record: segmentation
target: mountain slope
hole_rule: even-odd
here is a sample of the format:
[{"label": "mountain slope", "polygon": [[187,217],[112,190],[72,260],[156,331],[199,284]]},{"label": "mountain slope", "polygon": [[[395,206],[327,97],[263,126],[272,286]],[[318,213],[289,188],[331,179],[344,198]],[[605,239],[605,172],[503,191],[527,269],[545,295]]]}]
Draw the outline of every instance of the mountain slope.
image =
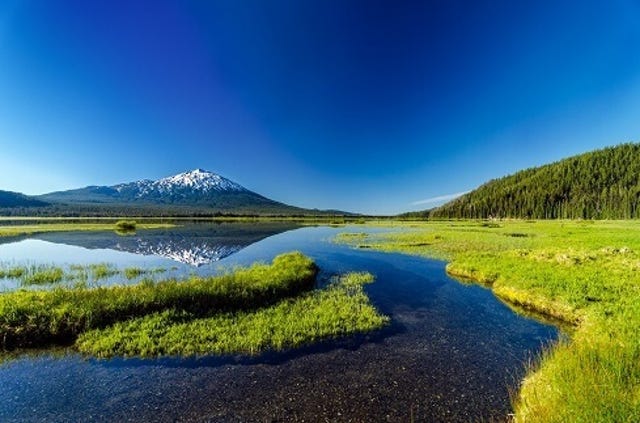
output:
[{"label": "mountain slope", "polygon": [[175,208],[182,208],[187,207],[201,210],[205,209],[228,212],[244,212],[293,213],[305,210],[274,201],[249,190],[234,182],[212,172],[197,169],[192,171],[157,180],[143,180],[111,186],[91,186],[79,189],[51,193],[40,196],[41,200],[69,205],[95,206],[106,206],[112,208],[116,206],[130,206],[142,208],[152,206],[158,207],[171,206]]},{"label": "mountain slope", "polygon": [[473,191],[428,212],[429,217],[442,218],[484,218],[491,217],[532,218],[547,218],[620,219],[640,217],[640,144],[629,143],[603,149],[568,158],[554,163],[521,171],[509,176],[490,181]]},{"label": "mountain slope", "polygon": [[0,191],[0,208],[32,207],[40,207],[47,206],[48,203],[39,200],[25,195],[20,193],[13,192],[7,191]]}]

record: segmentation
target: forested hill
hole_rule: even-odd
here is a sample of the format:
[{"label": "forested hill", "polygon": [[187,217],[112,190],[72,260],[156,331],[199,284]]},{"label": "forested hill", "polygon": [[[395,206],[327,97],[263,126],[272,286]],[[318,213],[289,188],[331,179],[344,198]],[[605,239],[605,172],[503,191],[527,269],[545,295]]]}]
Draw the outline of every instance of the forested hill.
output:
[{"label": "forested hill", "polygon": [[509,176],[490,181],[471,192],[429,212],[429,217],[442,218],[479,218],[496,217],[553,219],[557,218],[610,219],[623,219],[640,217],[640,144],[629,143],[603,149],[568,158],[551,164],[521,171]]},{"label": "forested hill", "polygon": [[49,205],[47,203],[19,193],[7,191],[0,191],[0,208],[8,208],[31,207],[41,207]]}]

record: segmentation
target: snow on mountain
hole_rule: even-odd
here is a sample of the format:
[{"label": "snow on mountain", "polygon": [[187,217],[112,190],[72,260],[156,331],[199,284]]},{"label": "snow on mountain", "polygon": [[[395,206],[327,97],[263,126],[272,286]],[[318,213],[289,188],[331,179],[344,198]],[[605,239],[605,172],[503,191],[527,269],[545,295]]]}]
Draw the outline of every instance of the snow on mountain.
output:
[{"label": "snow on mountain", "polygon": [[245,190],[242,186],[223,177],[217,174],[200,169],[196,169],[192,171],[183,173],[166,178],[161,179],[155,183],[159,186],[171,187],[176,185],[189,187],[193,189],[206,191],[212,189],[223,191],[241,191]]},{"label": "snow on mountain", "polygon": [[121,193],[123,192],[138,191],[133,194],[137,197],[143,197],[151,195],[164,195],[187,190],[197,193],[224,192],[247,192],[245,188],[238,184],[215,173],[199,169],[190,171],[153,181],[151,180],[143,180],[130,183],[116,185],[112,188]]},{"label": "snow on mountain", "polygon": [[269,213],[273,214],[292,213],[299,213],[303,210],[267,198],[215,173],[199,169],[156,180],[142,180],[110,186],[89,186],[82,188],[45,194],[36,197],[41,200],[53,203],[60,203],[66,206],[79,204],[83,207],[102,208],[111,208],[109,214],[114,208],[131,207],[140,207],[135,213],[160,213],[153,209],[177,207],[170,212],[180,214],[188,212],[187,208],[198,208],[198,213],[205,209],[214,212],[222,211],[242,214]]}]

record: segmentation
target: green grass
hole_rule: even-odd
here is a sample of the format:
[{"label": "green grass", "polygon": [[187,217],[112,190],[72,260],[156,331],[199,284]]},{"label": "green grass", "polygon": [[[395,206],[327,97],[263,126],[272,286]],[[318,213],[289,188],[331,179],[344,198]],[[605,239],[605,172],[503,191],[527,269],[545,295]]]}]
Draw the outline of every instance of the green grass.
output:
[{"label": "green grass", "polygon": [[27,272],[27,268],[23,266],[4,266],[0,264],[0,279],[4,279],[8,278],[13,279],[18,279],[22,278],[25,273]]},{"label": "green grass", "polygon": [[361,286],[374,280],[370,274],[352,273],[340,277],[326,289],[312,291],[259,310],[217,314],[204,319],[182,310],[172,309],[119,323],[104,329],[90,331],[81,335],[76,344],[79,351],[99,357],[126,356],[154,357],[159,356],[187,356],[207,354],[227,354],[234,353],[255,354],[268,350],[281,350],[306,344],[326,338],[332,338],[376,329],[388,323],[388,318],[379,314],[369,301]]},{"label": "green grass", "polygon": [[35,266],[32,270],[23,275],[21,279],[22,284],[26,286],[31,285],[36,285],[53,284],[61,282],[63,279],[65,274],[62,268],[54,266]]},{"label": "green grass", "polygon": [[[81,231],[114,231],[114,223],[109,222],[101,223],[85,223],[73,222],[50,223],[45,219],[46,223],[4,225],[0,226],[0,237],[6,237],[26,235],[30,235],[39,233],[56,232]],[[175,227],[175,224],[161,223],[150,223],[140,223],[136,224],[136,230],[158,229]],[[20,219],[6,219],[1,221],[24,222]],[[23,220],[26,222],[30,220]],[[50,221],[55,222],[55,220]]]},{"label": "green grass", "polygon": [[207,278],[193,277],[185,281],[168,280],[161,282],[146,281],[136,285],[87,288],[73,288],[59,287],[45,291],[14,291],[0,294],[0,347],[6,349],[44,346],[58,343],[63,344],[71,342],[79,335],[87,330],[105,327],[114,323],[170,309],[180,310],[195,316],[207,316],[212,313],[254,309],[275,303],[283,298],[296,295],[313,288],[317,269],[313,261],[299,253],[290,253],[277,256],[271,265],[257,264],[247,268],[239,268],[225,275]]},{"label": "green grass", "polygon": [[61,282],[65,279],[66,275],[63,269],[57,266],[49,265],[36,265],[20,266],[10,265],[0,262],[0,279],[14,279],[19,280],[22,286],[53,284]]},{"label": "green grass", "polygon": [[[168,355],[188,356],[192,355],[237,353],[256,354],[265,350],[280,350],[310,343],[318,340],[373,330],[387,324],[388,318],[379,314],[370,303],[362,286],[373,281],[371,274],[353,273],[337,278],[325,289],[313,290],[317,269],[313,261],[299,253],[288,253],[276,257],[271,264],[255,264],[251,267],[233,269],[220,276],[205,278],[194,277],[180,282],[174,280],[158,282],[146,279],[133,286],[58,288],[48,291],[17,291],[0,294],[0,344],[4,350],[76,343],[75,348],[84,353],[100,357],[125,356],[154,357]],[[93,272],[94,277],[107,277],[118,271],[106,263],[87,266],[74,266],[74,272]],[[137,278],[141,269],[132,269]]]},{"label": "green grass", "polygon": [[120,274],[120,272],[114,265],[107,263],[95,263],[97,264],[81,265],[71,265],[65,273],[64,280],[74,282],[79,282],[91,280],[97,282]]},{"label": "green grass", "polygon": [[373,235],[341,235],[335,240],[358,247],[421,255],[448,260],[447,271],[452,275],[490,285],[497,296],[508,303],[562,320],[574,326],[571,341],[550,348],[524,380],[514,403],[517,421],[551,422],[640,421],[640,221],[440,221],[423,223],[394,223],[399,231]]},{"label": "green grass", "polygon": [[136,278],[147,272],[144,269],[136,267],[128,267],[130,268],[125,268],[123,271],[123,275],[127,278],[125,279],[131,280]]},{"label": "green grass", "polygon": [[91,271],[92,277],[94,281],[99,281],[116,275],[120,272],[113,266],[107,263],[100,263],[98,264],[93,264],[89,265],[89,270]]},{"label": "green grass", "polygon": [[128,280],[133,280],[145,274],[155,275],[166,272],[165,268],[144,269],[136,267],[127,268],[120,270],[113,265],[108,263],[103,263],[84,265],[71,265],[65,269],[55,265],[42,264],[17,266],[0,262],[0,279],[14,279],[18,281],[22,287],[37,285],[47,285],[58,284],[62,282],[77,283],[86,283],[90,281],[96,283],[102,280],[115,277],[119,275]]}]

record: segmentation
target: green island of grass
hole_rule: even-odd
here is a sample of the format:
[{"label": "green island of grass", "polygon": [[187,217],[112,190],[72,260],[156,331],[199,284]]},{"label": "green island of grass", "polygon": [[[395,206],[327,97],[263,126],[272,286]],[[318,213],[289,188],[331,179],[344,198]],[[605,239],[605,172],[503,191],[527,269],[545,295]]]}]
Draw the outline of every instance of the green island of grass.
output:
[{"label": "green island of grass", "polygon": [[427,256],[448,260],[447,271],[453,276],[489,285],[497,296],[508,303],[567,322],[575,327],[569,341],[561,342],[545,351],[539,363],[532,367],[519,388],[519,394],[514,400],[515,420],[526,422],[594,422],[598,421],[625,422],[640,421],[640,221],[431,221],[394,223],[398,231],[373,235],[343,234],[337,236],[336,241],[357,247]]},{"label": "green island of grass", "polygon": [[362,287],[373,279],[371,275],[356,273],[344,275],[324,289],[314,289],[318,269],[313,261],[299,252],[278,255],[271,264],[256,264],[214,277],[192,277],[185,281],[169,280],[160,282],[144,281],[136,285],[87,288],[83,287],[56,287],[50,290],[34,291],[21,290],[0,294],[0,347],[6,350],[72,344],[81,352],[101,357],[109,357],[117,355],[151,357],[168,355],[185,356],[200,354],[240,353],[255,354],[268,349],[276,350],[293,347],[324,339],[373,330],[387,324],[388,318],[379,314],[370,303]]},{"label": "green island of grass", "polygon": [[379,314],[371,304],[361,286],[374,280],[369,273],[350,273],[337,278],[328,288],[308,292],[296,297],[285,299],[271,306],[249,311],[245,310],[217,314],[202,318],[195,314],[173,308],[139,318],[117,323],[106,328],[86,332],[79,337],[76,344],[79,351],[98,357],[127,356],[145,357],[243,353],[253,355],[266,350],[281,350],[311,343],[318,340],[368,331],[381,327],[388,322],[388,318]]}]

